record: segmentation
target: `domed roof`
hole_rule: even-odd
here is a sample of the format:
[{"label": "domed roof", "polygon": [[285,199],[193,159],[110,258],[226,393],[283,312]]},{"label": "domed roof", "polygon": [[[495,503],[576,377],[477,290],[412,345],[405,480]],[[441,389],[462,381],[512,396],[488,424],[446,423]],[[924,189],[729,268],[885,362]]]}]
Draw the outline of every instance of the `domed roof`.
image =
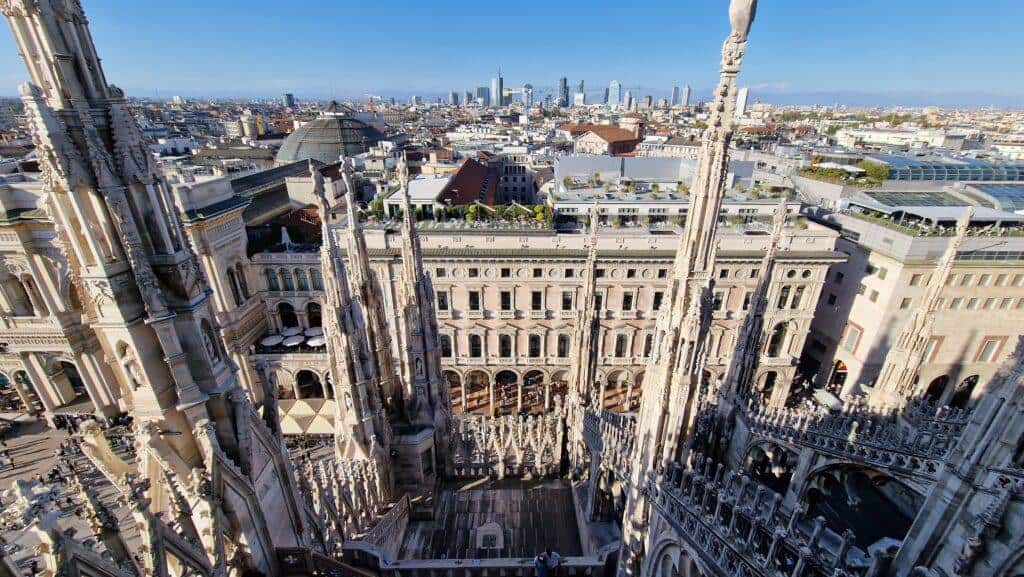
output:
[{"label": "domed roof", "polygon": [[379,129],[356,118],[354,111],[333,101],[322,110],[317,118],[298,127],[286,138],[277,154],[275,162],[279,166],[303,160],[314,159],[327,164],[335,163],[343,151],[348,157],[365,152],[384,137]]}]

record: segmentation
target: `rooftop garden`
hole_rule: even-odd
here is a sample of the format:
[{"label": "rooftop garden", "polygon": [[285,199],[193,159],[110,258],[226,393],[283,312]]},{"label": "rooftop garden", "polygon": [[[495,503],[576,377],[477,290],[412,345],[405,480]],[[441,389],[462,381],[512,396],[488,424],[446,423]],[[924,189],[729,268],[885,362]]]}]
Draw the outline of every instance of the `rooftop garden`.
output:
[{"label": "rooftop garden", "polygon": [[862,160],[853,165],[861,171],[851,171],[843,168],[819,166],[820,158],[814,157],[810,166],[797,168],[797,172],[799,176],[836,184],[853,186],[861,188],[872,188],[880,186],[888,177],[889,169],[886,165],[866,160]]}]

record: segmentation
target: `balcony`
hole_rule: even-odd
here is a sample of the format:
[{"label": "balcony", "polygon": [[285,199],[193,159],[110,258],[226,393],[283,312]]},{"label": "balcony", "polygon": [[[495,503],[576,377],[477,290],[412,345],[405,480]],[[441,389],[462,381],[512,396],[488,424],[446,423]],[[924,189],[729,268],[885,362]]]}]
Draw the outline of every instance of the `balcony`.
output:
[{"label": "balcony", "polygon": [[563,310],[559,312],[559,317],[563,319],[571,319],[575,318],[576,312],[572,310]]},{"label": "balcony", "polygon": [[501,310],[499,313],[499,318],[504,319],[516,319],[516,310]]},{"label": "balcony", "polygon": [[466,313],[467,318],[472,319],[484,319],[484,312],[481,310],[471,310]]},{"label": "balcony", "polygon": [[530,310],[530,319],[540,319],[542,320],[547,318],[547,310]]}]

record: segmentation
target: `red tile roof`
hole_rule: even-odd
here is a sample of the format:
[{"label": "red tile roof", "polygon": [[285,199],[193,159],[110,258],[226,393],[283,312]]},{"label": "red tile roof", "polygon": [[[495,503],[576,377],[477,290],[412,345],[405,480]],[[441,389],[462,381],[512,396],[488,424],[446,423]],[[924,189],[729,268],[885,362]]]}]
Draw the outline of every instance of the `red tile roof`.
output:
[{"label": "red tile roof", "polygon": [[497,171],[492,169],[472,158],[466,158],[440,195],[441,199],[455,205],[471,204],[478,201],[491,206],[496,205],[498,176]]}]

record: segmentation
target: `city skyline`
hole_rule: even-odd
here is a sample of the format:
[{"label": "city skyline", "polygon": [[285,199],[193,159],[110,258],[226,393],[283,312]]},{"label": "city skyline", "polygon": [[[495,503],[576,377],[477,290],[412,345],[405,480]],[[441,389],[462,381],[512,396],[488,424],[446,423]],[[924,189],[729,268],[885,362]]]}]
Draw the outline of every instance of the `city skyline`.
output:
[{"label": "city skyline", "polygon": [[[89,5],[95,39],[120,86],[132,97],[277,97],[289,91],[301,99],[365,98],[366,93],[404,98],[416,93],[428,100],[488,84],[500,65],[508,88],[531,82],[539,95],[554,91],[559,77],[565,75],[574,87],[582,78],[595,92],[617,79],[636,96],[669,97],[673,85],[691,84],[694,101],[709,97],[715,70],[705,64],[720,47],[719,35],[728,27],[717,3],[691,4],[660,3],[650,11],[619,13],[598,9],[579,15],[570,7],[546,7],[552,14],[533,21],[529,30],[515,30],[524,51],[500,46],[488,51],[472,50],[476,36],[502,35],[507,25],[501,18],[487,19],[493,26],[477,27],[472,22],[487,15],[476,12],[462,14],[456,6],[401,4],[385,24],[393,41],[383,53],[374,39],[379,27],[350,27],[343,35],[327,33],[333,20],[323,18],[324,6],[311,0],[299,4],[283,21],[270,3],[248,3],[245,10],[234,10],[231,3],[212,7],[189,0],[160,15],[168,30],[189,29],[189,39],[170,47],[166,38],[151,34],[152,4],[117,2]],[[770,24],[750,38],[758,49],[740,81],[756,100],[779,104],[843,104],[853,106],[910,106],[1019,107],[1024,105],[1024,79],[998,72],[1013,65],[1013,25],[1024,13],[1022,6],[1002,0],[972,6],[972,19],[956,19],[953,1],[934,3],[927,18],[911,17],[918,7],[871,0],[851,11],[809,2],[764,6],[759,17]],[[25,77],[18,57],[0,60],[0,79],[11,97]],[[612,24],[623,29],[637,29],[644,39],[632,46],[603,42],[599,31]],[[457,41],[440,37],[422,23],[437,20],[463,31]],[[381,20],[372,7],[353,5],[345,8],[345,19]],[[559,26],[564,17],[596,33],[568,40]],[[0,35],[0,50],[15,54],[10,32]],[[690,22],[693,34],[678,36],[678,21]],[[660,18],[648,17],[656,8]],[[588,102],[600,99],[594,91]]]}]

